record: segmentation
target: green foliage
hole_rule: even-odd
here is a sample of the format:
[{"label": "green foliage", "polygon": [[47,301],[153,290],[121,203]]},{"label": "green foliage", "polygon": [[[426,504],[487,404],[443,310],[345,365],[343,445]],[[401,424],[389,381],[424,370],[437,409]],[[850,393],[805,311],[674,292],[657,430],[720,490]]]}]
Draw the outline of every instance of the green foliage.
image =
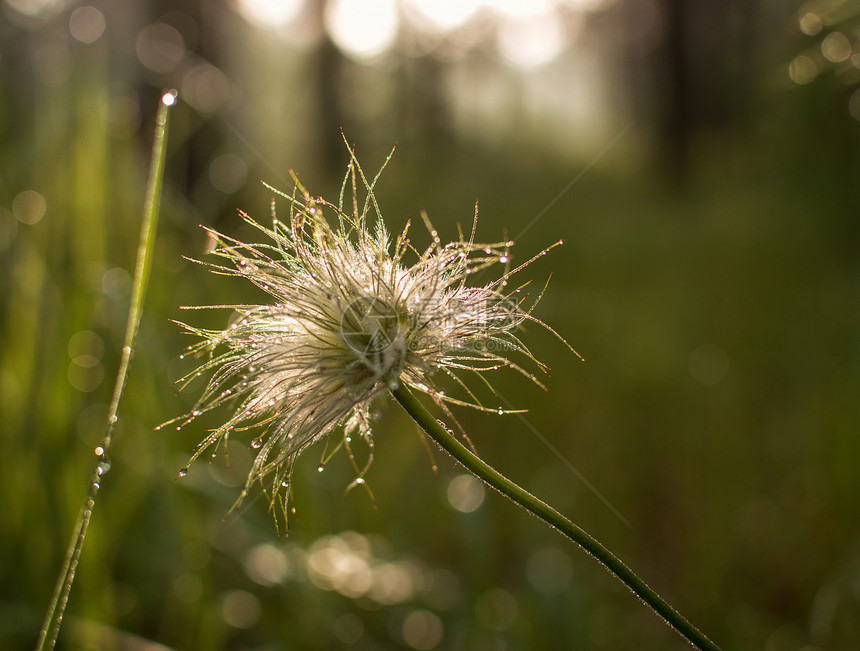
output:
[{"label": "green foliage", "polygon": [[[493,383],[630,523],[628,528],[517,417],[462,413],[462,424],[489,462],[593,533],[724,648],[856,648],[860,642],[860,532],[856,515],[860,510],[860,316],[857,305],[858,128],[845,111],[844,90],[822,78],[792,92],[767,90],[741,122],[693,140],[686,184],[664,182],[651,162],[653,132],[639,124],[520,238],[516,236],[589,161],[561,154],[535,130],[508,138],[468,135],[447,139],[386,129],[382,119],[368,132],[348,129],[372,169],[395,140],[398,151],[380,182],[378,197],[393,232],[425,208],[444,239],[456,239],[456,223],[470,224],[474,199],[481,199],[480,239],[515,238],[515,253],[539,250],[562,237],[566,242],[529,269],[553,277],[537,312],[588,359],[581,365],[552,336],[530,332],[534,355],[552,366],[545,394],[514,373]],[[175,482],[193,447],[219,414],[179,433],[152,428],[189,407],[170,384],[189,368],[176,358],[187,342],[168,320],[183,318],[179,305],[248,302],[242,284],[214,278],[181,256],[200,257],[208,244],[199,223],[245,238],[236,207],[264,220],[270,196],[255,179],[289,189],[229,128],[240,130],[284,177],[292,164],[309,187],[336,196],[342,164],[330,175],[294,101],[302,72],[293,87],[262,76],[247,80],[250,98],[240,115],[216,116],[180,104],[173,114],[162,222],[135,358],[116,430],[112,468],[103,484],[58,649],[122,649],[136,636],[178,649],[420,648],[442,630],[439,648],[681,648],[673,633],[564,540],[492,493],[471,514],[455,510],[447,496],[458,469],[437,452],[438,479],[415,427],[390,403],[380,402],[375,462],[367,478],[378,506],[359,491],[341,495],[354,476],[346,457],[337,456],[318,474],[313,449],[293,479],[297,514],[289,539],[276,539],[262,499],[222,523],[253,458],[238,439],[233,445],[229,473],[219,461]],[[4,49],[0,99],[0,399],[4,517],[0,519],[0,639],[4,648],[32,648],[87,483],[119,363],[159,80],[114,69],[107,47],[76,48],[69,79],[51,87],[26,75],[27,52],[51,34],[40,31],[13,61]],[[225,151],[246,160],[249,181],[233,195],[216,190],[208,178],[210,161]],[[138,96],[139,128],[118,129],[102,98]],[[201,327],[224,327],[212,313]],[[140,90],[116,89],[118,77]]]}]

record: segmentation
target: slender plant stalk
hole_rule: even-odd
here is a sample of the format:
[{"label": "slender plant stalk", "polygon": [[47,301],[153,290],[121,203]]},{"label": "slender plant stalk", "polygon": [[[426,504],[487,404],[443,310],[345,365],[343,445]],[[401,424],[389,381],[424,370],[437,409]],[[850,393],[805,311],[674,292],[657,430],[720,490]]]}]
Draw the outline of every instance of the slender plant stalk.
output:
[{"label": "slender plant stalk", "polygon": [[169,91],[162,96],[157,113],[151,160],[148,176],[141,229],[133,280],[130,304],[120,361],[102,442],[95,450],[98,460],[92,475],[86,499],[77,519],[48,609],[39,634],[35,649],[41,651],[54,648],[57,640],[95,503],[104,475],[110,468],[109,454],[120,400],[127,381],[129,367],[141,318],[143,302],[150,273],[156,235],[166,155],[166,147],[169,109],[176,101],[177,95],[175,91]]},{"label": "slender plant stalk", "polygon": [[405,385],[392,390],[393,396],[428,435],[468,470],[489,485],[552,527],[557,529],[590,554],[610,572],[640,598],[691,644],[699,649],[710,651],[719,651],[719,647],[712,642],[661,597],[620,560],[592,536],[551,507],[505,477],[470,451],[432,416]]}]

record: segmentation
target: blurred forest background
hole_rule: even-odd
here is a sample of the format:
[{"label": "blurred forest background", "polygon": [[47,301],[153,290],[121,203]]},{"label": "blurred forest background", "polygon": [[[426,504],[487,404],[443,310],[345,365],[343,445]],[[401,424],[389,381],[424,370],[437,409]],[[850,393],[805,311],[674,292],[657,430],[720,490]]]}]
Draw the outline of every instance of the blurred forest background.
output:
[{"label": "blurred forest background", "polygon": [[[584,365],[540,328],[525,334],[536,356],[553,366],[546,395],[513,372],[494,381],[503,397],[530,412],[522,418],[457,411],[483,457],[597,536],[723,648],[860,649],[860,221],[860,4],[851,1],[583,0],[301,0],[141,1],[1,0],[0,5],[0,486],[0,647],[32,648],[93,466],[121,347],[156,106],[164,89],[177,88],[155,267],[108,473],[101,490],[58,649],[167,649],[683,649],[683,641],[582,552],[436,454],[438,479],[416,430],[393,401],[380,401],[375,463],[367,477],[378,507],[361,490],[342,495],[354,474],[341,454],[319,474],[314,451],[300,460],[294,485],[296,513],[289,538],[277,538],[263,499],[222,523],[244,479],[249,441],[233,441],[231,469],[199,461],[180,482],[176,475],[217,415],[176,432],[153,427],[188,410],[197,393],[177,394],[173,383],[189,366],[177,356],[189,342],[169,319],[189,319],[178,306],[251,301],[250,289],[184,260],[206,253],[202,223],[238,237],[255,237],[235,214],[239,207],[265,222],[271,198],[260,179],[287,191],[290,168],[313,193],[335,198],[347,160],[341,128],[371,173],[398,147],[377,188],[384,216],[393,231],[425,208],[444,239],[453,239],[480,199],[479,239],[514,238],[519,261],[561,238],[566,242],[519,275],[550,287],[537,312],[586,357]],[[190,314],[200,326],[224,327],[228,313]],[[593,491],[539,437],[544,437],[597,491]]]}]

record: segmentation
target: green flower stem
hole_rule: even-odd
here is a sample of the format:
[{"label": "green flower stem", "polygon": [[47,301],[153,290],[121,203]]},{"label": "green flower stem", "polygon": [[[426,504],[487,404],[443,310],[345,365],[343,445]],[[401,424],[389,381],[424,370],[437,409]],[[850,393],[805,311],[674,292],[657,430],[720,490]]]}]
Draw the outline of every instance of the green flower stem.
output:
[{"label": "green flower stem", "polygon": [[104,475],[110,467],[109,453],[120,400],[127,381],[129,367],[139,327],[146,288],[151,268],[156,235],[166,155],[166,146],[169,108],[176,102],[176,91],[169,91],[163,95],[157,114],[151,161],[148,176],[138,250],[133,279],[130,304],[120,361],[102,442],[96,449],[98,460],[91,478],[87,496],[77,519],[57,581],[35,647],[36,651],[54,648],[57,640],[95,503]]},{"label": "green flower stem", "polygon": [[610,572],[639,597],[692,645],[702,650],[719,651],[719,647],[712,642],[663,599],[619,559],[592,536],[551,507],[505,477],[470,451],[432,416],[405,385],[392,390],[393,396],[428,435],[468,470],[489,485],[552,527],[557,529],[590,554]]}]

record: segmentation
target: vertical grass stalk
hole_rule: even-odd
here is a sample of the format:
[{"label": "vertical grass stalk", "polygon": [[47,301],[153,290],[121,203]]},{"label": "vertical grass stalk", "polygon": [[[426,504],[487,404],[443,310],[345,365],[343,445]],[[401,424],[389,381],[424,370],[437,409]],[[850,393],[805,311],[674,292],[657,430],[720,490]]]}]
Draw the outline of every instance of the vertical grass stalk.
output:
[{"label": "vertical grass stalk", "polygon": [[169,108],[175,104],[177,97],[176,91],[168,91],[162,96],[157,113],[150,166],[148,176],[140,235],[131,294],[131,298],[120,361],[102,441],[95,449],[97,462],[91,478],[87,495],[76,522],[49,606],[47,610],[35,647],[36,651],[54,648],[57,640],[95,503],[104,475],[110,468],[109,454],[120,400],[127,381],[129,367],[139,327],[147,284],[150,273],[155,242],[165,164]]},{"label": "vertical grass stalk", "polygon": [[392,391],[393,396],[428,435],[469,471],[489,485],[537,517],[551,527],[557,529],[591,555],[611,573],[641,599],[692,645],[704,651],[720,651],[718,647],[670,605],[602,544],[581,528],[566,518],[557,511],[505,477],[470,451],[451,433],[444,428],[423,406],[406,386],[402,384]]}]

